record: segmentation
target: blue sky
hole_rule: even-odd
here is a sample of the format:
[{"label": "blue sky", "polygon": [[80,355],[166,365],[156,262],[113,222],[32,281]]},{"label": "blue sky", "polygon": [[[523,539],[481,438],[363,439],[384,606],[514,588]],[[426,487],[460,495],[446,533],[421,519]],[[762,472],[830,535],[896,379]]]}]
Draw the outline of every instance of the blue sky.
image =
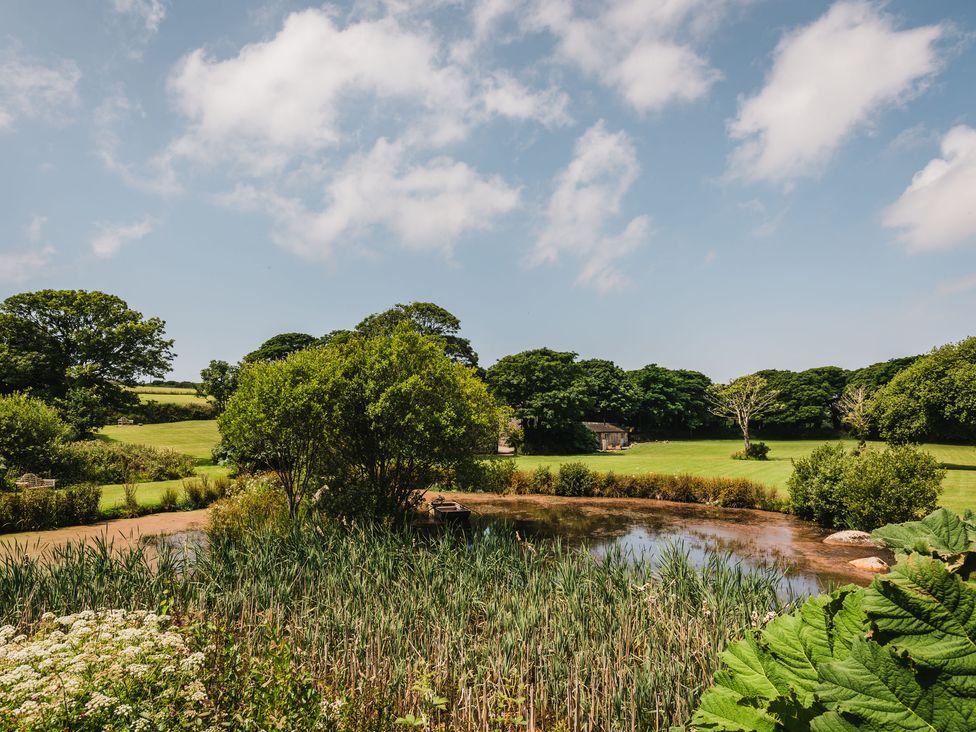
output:
[{"label": "blue sky", "polygon": [[236,360],[273,333],[295,330],[321,335],[398,302],[433,300],[457,314],[486,365],[506,354],[541,345],[612,359],[628,369],[651,363],[698,369],[720,380],[763,368],[854,367],[973,335],[976,286],[976,5],[969,0],[828,2],[773,0],[478,0],[379,0],[311,6],[296,2],[201,3],[158,0],[3,3],[0,23],[0,295],[47,287],[98,289],[117,293],[142,312],[164,318],[179,354],[173,375],[190,379],[212,358]]}]

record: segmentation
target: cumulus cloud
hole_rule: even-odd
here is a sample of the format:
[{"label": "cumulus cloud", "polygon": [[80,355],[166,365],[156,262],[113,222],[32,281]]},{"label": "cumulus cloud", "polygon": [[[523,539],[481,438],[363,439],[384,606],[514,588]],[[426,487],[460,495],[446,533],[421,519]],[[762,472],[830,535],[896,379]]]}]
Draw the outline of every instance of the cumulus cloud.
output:
[{"label": "cumulus cloud", "polygon": [[729,125],[731,138],[741,141],[731,155],[731,174],[754,180],[784,181],[818,173],[845,139],[883,106],[898,103],[918,92],[924,82],[941,68],[937,42],[945,35],[945,27],[935,25],[899,30],[894,17],[882,11],[882,5],[864,0],[838,1],[818,20],[785,35],[778,43],[765,85],[758,93],[741,101],[737,117]]},{"label": "cumulus cloud", "polygon": [[148,216],[131,223],[116,223],[102,222],[96,225],[96,229],[91,240],[91,248],[95,256],[102,258],[110,258],[116,255],[126,243],[142,239],[152,231],[157,222],[152,218]]},{"label": "cumulus cloud", "polygon": [[633,142],[625,132],[609,132],[601,120],[576,141],[573,158],[568,166],[556,176],[554,193],[549,201],[545,228],[535,243],[528,261],[533,265],[557,261],[563,253],[575,255],[584,262],[576,283],[604,292],[624,286],[628,280],[613,261],[632,252],[648,237],[651,220],[645,216],[635,217],[619,234],[607,234],[606,229],[611,219],[619,214],[623,198],[639,174],[639,166]]},{"label": "cumulus cloud", "polygon": [[31,278],[46,267],[49,263],[54,253],[53,246],[44,246],[39,248],[31,248],[16,252],[0,252],[0,281],[8,283],[21,283]]},{"label": "cumulus cloud", "polygon": [[207,160],[217,156],[229,156],[263,172],[276,169],[296,155],[315,152],[337,144],[341,140],[340,103],[363,98],[393,99],[415,106],[426,113],[423,138],[435,143],[456,140],[464,134],[464,117],[472,106],[469,83],[459,68],[439,64],[437,44],[423,34],[407,30],[391,17],[338,27],[328,12],[314,9],[290,14],[278,34],[269,41],[247,45],[234,57],[216,61],[199,48],[182,59],[169,80],[169,88],[191,127],[170,149],[173,156]]},{"label": "cumulus cloud", "polygon": [[440,156],[420,165],[407,162],[405,143],[380,139],[368,154],[353,157],[336,174],[326,188],[324,206],[318,210],[311,210],[300,201],[269,190],[260,190],[252,186],[242,186],[220,199],[223,203],[247,210],[261,210],[272,216],[276,224],[274,238],[277,244],[301,256],[313,259],[327,259],[332,255],[339,240],[359,237],[378,226],[389,230],[406,248],[451,253],[457,239],[467,232],[489,228],[498,217],[514,209],[519,204],[519,191],[498,178],[484,178],[464,163]]},{"label": "cumulus cloud", "polygon": [[932,160],[914,176],[911,183],[897,200],[884,211],[883,220],[884,226],[899,230],[901,239],[910,250],[917,251],[949,249],[966,242],[976,242],[976,129],[962,125],[950,130],[941,140],[941,156]]},{"label": "cumulus cloud", "polygon": [[496,72],[486,80],[482,96],[482,101],[489,115],[525,120],[535,120],[550,128],[570,124],[572,120],[567,110],[569,99],[565,92],[557,89],[550,89],[538,92],[528,88],[507,72]]},{"label": "cumulus cloud", "polygon": [[135,19],[141,24],[148,33],[152,34],[156,32],[166,15],[166,8],[163,0],[112,0],[114,10],[119,13]]},{"label": "cumulus cloud", "polygon": [[64,60],[52,65],[45,65],[23,57],[14,50],[0,52],[0,131],[13,127],[17,119],[39,120],[57,124],[68,120],[68,111],[78,105],[77,86],[82,74],[73,61]]},{"label": "cumulus cloud", "polygon": [[[659,109],[671,103],[692,101],[703,97],[721,76],[695,48],[694,43],[733,2],[726,0],[672,0],[668,2],[648,2],[644,0],[613,0],[592,14],[582,14],[571,0],[538,0],[525,17],[524,25],[530,29],[550,31],[558,40],[557,56],[614,89],[636,110],[645,112]],[[505,3],[488,3],[487,17],[494,23]]]}]

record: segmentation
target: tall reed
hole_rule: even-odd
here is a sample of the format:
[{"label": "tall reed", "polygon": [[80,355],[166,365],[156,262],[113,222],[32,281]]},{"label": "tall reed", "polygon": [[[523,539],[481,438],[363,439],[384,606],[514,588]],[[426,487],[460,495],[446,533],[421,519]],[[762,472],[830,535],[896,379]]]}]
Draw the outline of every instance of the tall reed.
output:
[{"label": "tall reed", "polygon": [[39,560],[9,555],[0,561],[0,621],[28,624],[46,610],[61,613],[91,607],[153,608],[165,603],[232,631],[246,653],[261,655],[266,648],[269,622],[286,641],[298,665],[318,680],[323,696],[358,706],[359,729],[390,729],[396,716],[421,711],[432,690],[446,699],[443,710],[427,710],[432,730],[661,730],[686,722],[716,670],[720,650],[768,611],[780,609],[780,577],[775,571],[747,570],[727,556],[711,556],[697,569],[681,546],[671,547],[655,569],[616,553],[601,559],[553,541],[533,546],[509,535],[442,536],[434,539],[373,527],[341,527],[319,522],[228,535],[211,533],[209,549],[200,552],[192,565],[184,566],[165,547],[154,555],[141,548],[113,554],[107,546],[63,548]]}]

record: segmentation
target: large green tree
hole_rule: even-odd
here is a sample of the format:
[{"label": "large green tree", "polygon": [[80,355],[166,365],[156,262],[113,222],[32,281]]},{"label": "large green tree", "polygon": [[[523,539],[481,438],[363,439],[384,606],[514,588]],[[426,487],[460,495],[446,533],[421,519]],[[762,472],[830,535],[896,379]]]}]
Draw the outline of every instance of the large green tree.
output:
[{"label": "large green tree", "polygon": [[708,392],[711,380],[701,372],[685,370],[674,370],[652,364],[628,373],[638,392],[638,402],[632,424],[639,433],[667,436],[690,436],[716,421],[711,413]]},{"label": "large green tree", "polygon": [[976,442],[976,337],[971,337],[958,343],[945,345],[920,358],[899,373],[885,386],[879,389],[873,400],[872,416],[883,439],[895,443],[933,441]]},{"label": "large green tree", "polygon": [[763,370],[756,374],[766,380],[770,388],[778,392],[778,401],[783,407],[768,414],[762,418],[763,433],[792,438],[826,436],[836,431],[840,425],[834,406],[843,393],[850,373],[840,367],[826,366],[798,372],[782,370]]},{"label": "large green tree", "polygon": [[637,409],[640,396],[638,389],[625,371],[610,360],[598,359],[587,359],[579,362],[580,376],[589,398],[590,405],[585,416],[590,421],[604,421],[619,424],[630,423]]},{"label": "large green tree", "polygon": [[740,429],[744,443],[744,453],[748,456],[751,442],[751,427],[754,421],[779,409],[778,392],[770,388],[767,381],[761,376],[754,374],[735,379],[726,384],[713,384],[709,389],[708,394],[713,414],[734,422]]},{"label": "large green tree", "polygon": [[454,361],[468,366],[477,367],[479,358],[473,349],[469,340],[460,336],[460,320],[446,309],[434,303],[428,302],[412,302],[408,304],[398,304],[385,311],[367,316],[356,327],[356,332],[367,337],[382,335],[391,335],[400,323],[407,323],[420,334],[437,338],[443,342],[445,353]]},{"label": "large green tree", "polygon": [[522,422],[525,451],[538,453],[551,452],[568,453],[595,450],[595,439],[582,425],[582,421],[592,412],[594,405],[590,384],[583,377],[583,371],[573,352],[561,352],[541,347],[504,357],[487,370],[487,380],[493,392],[499,400],[512,408],[515,416]]},{"label": "large green tree", "polygon": [[212,360],[200,373],[201,381],[196,391],[201,395],[212,399],[218,414],[224,411],[229,400],[237,387],[239,372],[240,367],[221,360]]},{"label": "large green tree", "polygon": [[456,467],[498,440],[499,415],[493,399],[471,368],[451,362],[438,339],[418,333],[406,322],[387,335],[349,337],[321,348],[298,352],[279,362],[251,364],[243,368],[239,385],[218,423],[231,454],[274,469],[282,479],[293,514],[310,491],[321,489],[323,502],[337,511],[378,516],[402,513],[410,508],[442,472]]},{"label": "large green tree", "polygon": [[258,348],[244,356],[243,363],[265,362],[281,360],[293,353],[321,344],[319,339],[305,333],[289,332],[275,335],[263,342]]},{"label": "large green tree", "polygon": [[78,432],[88,432],[102,425],[119,409],[134,406],[137,397],[122,387],[144,377],[160,377],[168,371],[173,358],[172,341],[164,337],[165,323],[157,317],[145,318],[118,297],[100,292],[79,290],[45,290],[11,296],[0,305],[0,393],[26,391],[57,407]]}]

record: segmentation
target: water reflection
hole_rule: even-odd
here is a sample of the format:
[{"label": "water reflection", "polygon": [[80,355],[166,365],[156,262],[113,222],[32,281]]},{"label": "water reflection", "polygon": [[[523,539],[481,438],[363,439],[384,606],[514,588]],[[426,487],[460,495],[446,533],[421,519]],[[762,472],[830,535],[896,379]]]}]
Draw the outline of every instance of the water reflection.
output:
[{"label": "water reflection", "polygon": [[611,548],[618,549],[634,561],[655,562],[668,545],[679,541],[695,562],[701,564],[709,553],[730,553],[750,567],[776,566],[786,573],[787,581],[785,591],[800,594],[814,594],[845,583],[867,584],[872,576],[854,569],[847,563],[851,559],[875,555],[891,560],[891,556],[872,548],[827,546],[821,542],[826,532],[810,524],[786,515],[768,512],[718,508],[660,501],[621,499],[575,499],[544,496],[502,497],[483,494],[467,494],[461,500],[473,510],[472,525],[483,530],[513,529],[528,538],[558,538],[571,543],[588,546],[595,555],[602,556]]}]

